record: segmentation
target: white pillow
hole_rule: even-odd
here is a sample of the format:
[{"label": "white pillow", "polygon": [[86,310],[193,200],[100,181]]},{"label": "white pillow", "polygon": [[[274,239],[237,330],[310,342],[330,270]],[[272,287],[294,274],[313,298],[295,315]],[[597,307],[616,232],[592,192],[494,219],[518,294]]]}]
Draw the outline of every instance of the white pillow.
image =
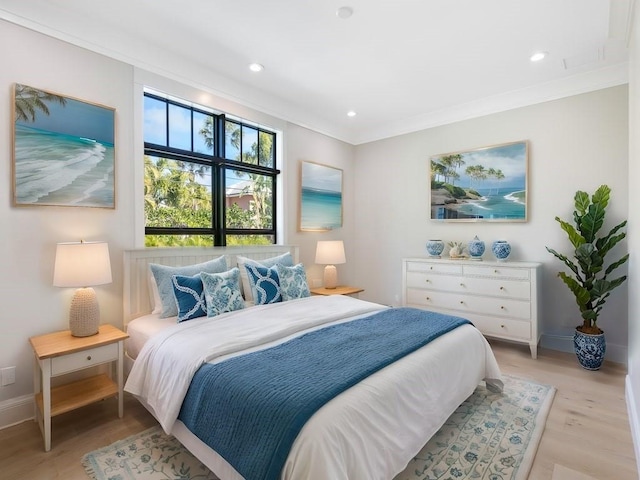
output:
[{"label": "white pillow", "polygon": [[240,273],[240,275],[244,298],[248,302],[254,302],[251,285],[245,265],[247,264],[264,267],[271,267],[277,264],[285,266],[293,266],[293,259],[289,251],[284,254],[266,259],[259,260],[259,261],[238,255],[237,258],[237,262]]},{"label": "white pillow", "polygon": [[157,314],[162,312],[162,303],[160,297],[157,284],[154,275],[149,268],[148,275],[148,283],[149,297],[151,304],[152,310],[152,314]]}]

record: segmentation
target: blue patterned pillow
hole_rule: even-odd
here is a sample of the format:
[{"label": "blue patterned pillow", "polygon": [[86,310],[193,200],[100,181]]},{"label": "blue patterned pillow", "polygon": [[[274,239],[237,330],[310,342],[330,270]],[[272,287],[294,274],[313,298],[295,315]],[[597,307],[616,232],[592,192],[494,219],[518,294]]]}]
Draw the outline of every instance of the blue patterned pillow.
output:
[{"label": "blue patterned pillow", "polygon": [[202,272],[212,273],[223,272],[227,270],[226,258],[223,256],[203,263],[192,265],[179,267],[175,267],[156,264],[148,264],[156,282],[162,305],[161,319],[174,316],[178,314],[173,288],[172,278],[174,275],[191,276],[196,275]]},{"label": "blue patterned pillow", "polygon": [[212,317],[223,313],[241,309],[245,307],[239,284],[239,268],[234,268],[226,272],[210,274],[203,271],[200,275],[202,280],[205,295],[207,316]]},{"label": "blue patterned pillow", "polygon": [[280,264],[288,266],[293,266],[293,258],[290,252],[286,252],[286,253],[273,257],[265,259],[257,260],[250,259],[239,255],[236,258],[238,267],[240,268],[241,281],[245,299],[249,302],[253,302],[254,301],[247,270],[245,267],[248,265],[255,265],[263,267],[271,267],[277,264]]},{"label": "blue patterned pillow", "polygon": [[246,264],[245,266],[247,273],[252,294],[255,305],[260,305],[281,302],[282,298],[280,291],[279,279],[276,266],[268,267],[260,266],[253,264]]},{"label": "blue patterned pillow", "polygon": [[180,322],[207,315],[205,298],[202,281],[199,274],[191,277],[179,275],[173,275],[172,280],[174,295],[178,312],[177,321]]},{"label": "blue patterned pillow", "polygon": [[283,301],[287,301],[310,296],[310,292],[307,281],[305,270],[303,264],[298,264],[292,267],[289,267],[278,264],[276,268],[279,277],[280,289]]}]

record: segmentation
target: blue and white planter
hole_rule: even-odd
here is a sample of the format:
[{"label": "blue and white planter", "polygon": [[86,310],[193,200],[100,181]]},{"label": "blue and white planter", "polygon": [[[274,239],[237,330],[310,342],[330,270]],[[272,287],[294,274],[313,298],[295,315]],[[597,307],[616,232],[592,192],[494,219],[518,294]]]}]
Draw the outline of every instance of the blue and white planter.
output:
[{"label": "blue and white planter", "polygon": [[575,352],[579,363],[584,369],[591,370],[599,370],[604,360],[606,349],[606,345],[604,333],[595,335],[591,334],[586,334],[576,329],[574,335],[574,342]]},{"label": "blue and white planter", "polygon": [[467,246],[470,257],[473,260],[480,260],[485,251],[485,243],[476,236],[472,240],[468,242],[468,246]]},{"label": "blue and white planter", "polygon": [[492,251],[498,261],[505,261],[511,253],[511,247],[509,243],[505,240],[496,240],[492,245]]},{"label": "blue and white planter", "polygon": [[426,245],[426,249],[428,254],[432,257],[436,258],[440,258],[441,255],[444,249],[445,244],[442,240],[436,239],[438,240],[429,240]]}]

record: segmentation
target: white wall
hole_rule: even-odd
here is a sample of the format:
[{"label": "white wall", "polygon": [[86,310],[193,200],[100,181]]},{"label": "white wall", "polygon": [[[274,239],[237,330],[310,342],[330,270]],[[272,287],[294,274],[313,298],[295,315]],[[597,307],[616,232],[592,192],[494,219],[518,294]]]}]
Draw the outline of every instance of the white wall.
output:
[{"label": "white wall", "polygon": [[[0,291],[0,303],[3,307],[0,323],[0,368],[16,366],[16,384],[0,388],[0,428],[32,416],[33,366],[29,337],[68,328],[68,310],[73,290],[52,287],[55,243],[83,239],[108,241],[111,255],[113,284],[95,287],[99,299],[103,322],[122,327],[122,250],[143,246],[142,89],[144,85],[283,131],[282,160],[282,200],[279,208],[283,225],[281,242],[299,244],[301,260],[310,271],[310,276],[321,278],[321,267],[313,265],[316,239],[349,237],[353,229],[353,146],[250,109],[215,95],[215,84],[204,90],[181,84],[4,21],[0,21],[0,97],[0,133],[4,139],[0,144],[0,180],[5,199],[0,204],[0,267],[4,277]],[[116,210],[64,207],[12,207],[10,193],[12,152],[11,125],[12,85],[19,83],[116,108]],[[311,160],[344,169],[346,211],[343,229],[327,233],[297,232],[300,160]],[[351,257],[350,247],[347,242],[347,255]],[[341,269],[345,281],[350,277]]]},{"label": "white wall", "polygon": [[[556,275],[562,265],[544,249],[548,246],[568,252],[570,244],[554,219],[555,215],[571,220],[574,192],[579,189],[593,192],[602,182],[612,187],[612,198],[609,208],[607,222],[611,227],[626,218],[628,213],[628,151],[627,86],[621,86],[452,124],[358,146],[356,150],[355,242],[358,246],[356,257],[350,263],[355,283],[366,289],[360,297],[396,305],[401,294],[401,257],[425,255],[425,242],[432,237],[447,241],[467,241],[477,235],[488,244],[500,238],[509,240],[513,249],[510,259],[543,262],[543,273],[541,285],[542,305],[541,320],[543,332],[570,331],[581,321],[572,295]],[[529,158],[528,221],[524,223],[450,223],[429,220],[429,158],[433,155],[505,143],[520,140],[529,140]],[[627,283],[612,294],[601,315],[601,327],[606,331],[608,359],[625,363],[627,340]],[[624,247],[611,255],[623,252]]]},{"label": "white wall", "polygon": [[[27,340],[31,336],[68,328],[68,309],[73,290],[52,287],[55,244],[62,241],[93,240],[106,240],[109,244],[112,262],[113,284],[95,287],[100,302],[103,321],[121,325],[121,298],[122,284],[121,251],[133,242],[133,220],[131,179],[132,175],[132,67],[8,23],[0,21],[0,62],[4,66],[0,71],[0,132],[2,138],[0,152],[0,180],[3,200],[0,204],[1,229],[0,244],[0,268],[4,278],[0,292],[0,302],[3,306],[0,323],[0,367],[16,366],[16,384],[0,387],[0,414],[4,400],[20,398],[33,391],[32,352]],[[12,118],[11,120],[13,83],[19,83],[116,108],[116,209],[60,207],[11,207]]]},{"label": "white wall", "polygon": [[[629,216],[628,241],[629,249],[632,253],[629,262],[629,290],[637,295],[629,295],[628,338],[629,353],[628,358],[628,373],[626,381],[626,393],[629,416],[634,442],[638,468],[640,472],[640,326],[637,321],[640,316],[640,298],[637,294],[640,291],[640,260],[637,255],[640,250],[640,211],[637,207],[640,203],[640,190],[637,185],[640,178],[640,141],[637,134],[631,134],[629,138]],[[630,45],[629,115],[629,132],[637,132],[640,127],[640,13],[636,7],[633,22],[633,27]]]}]

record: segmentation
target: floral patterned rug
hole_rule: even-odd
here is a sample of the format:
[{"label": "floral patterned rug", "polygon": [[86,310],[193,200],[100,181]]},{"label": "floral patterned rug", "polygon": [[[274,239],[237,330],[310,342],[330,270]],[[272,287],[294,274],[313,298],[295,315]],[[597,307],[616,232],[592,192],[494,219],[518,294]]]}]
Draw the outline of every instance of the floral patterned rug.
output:
[{"label": "floral patterned rug", "polygon": [[[504,375],[505,388],[503,393],[492,393],[482,385],[461,405],[422,450],[394,480],[525,480],[528,476],[555,392],[555,387],[535,383],[518,377]],[[174,437],[165,435],[160,427],[153,427],[145,431],[85,455],[82,462],[89,477],[95,480],[218,480],[215,476],[184,448]]]}]

